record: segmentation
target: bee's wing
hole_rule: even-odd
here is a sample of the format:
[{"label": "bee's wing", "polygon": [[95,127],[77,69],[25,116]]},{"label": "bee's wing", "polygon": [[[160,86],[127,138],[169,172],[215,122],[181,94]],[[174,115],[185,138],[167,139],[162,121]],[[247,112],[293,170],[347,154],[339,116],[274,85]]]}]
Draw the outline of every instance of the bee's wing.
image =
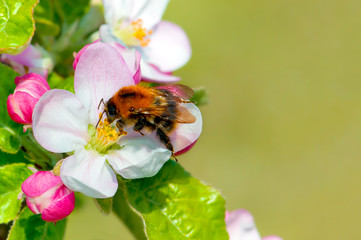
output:
[{"label": "bee's wing", "polygon": [[157,89],[162,89],[166,90],[170,92],[174,95],[182,99],[187,100],[191,98],[194,94],[194,91],[189,87],[184,85],[178,84],[172,84],[168,85],[163,85],[155,87]]},{"label": "bee's wing", "polygon": [[185,107],[178,105],[177,108],[177,115],[170,118],[168,117],[170,116],[162,116],[162,113],[164,113],[164,107],[151,107],[138,109],[137,112],[139,114],[151,115],[160,117],[165,119],[166,120],[170,120],[172,119],[172,121],[180,123],[193,123],[197,120],[196,119]]},{"label": "bee's wing", "polygon": [[194,123],[196,120],[195,116],[190,113],[186,108],[182,106],[178,106],[178,113],[176,117],[175,121],[179,123]]}]

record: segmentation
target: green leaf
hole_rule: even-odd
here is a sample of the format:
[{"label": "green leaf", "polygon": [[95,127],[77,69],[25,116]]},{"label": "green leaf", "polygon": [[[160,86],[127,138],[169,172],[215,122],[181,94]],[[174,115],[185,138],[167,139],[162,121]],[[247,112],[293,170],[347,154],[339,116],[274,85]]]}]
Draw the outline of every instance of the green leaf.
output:
[{"label": "green leaf", "polygon": [[16,54],[21,52],[30,42],[35,30],[35,26],[33,16],[33,9],[39,0],[4,0],[0,2],[0,53]]},{"label": "green leaf", "polygon": [[53,1],[46,0],[42,0],[35,8],[34,19],[35,17],[36,30],[36,34],[39,34],[45,36],[55,36],[60,33],[60,28],[56,20]]},{"label": "green leaf", "polygon": [[12,220],[14,220],[20,209],[22,201],[17,199],[18,196],[21,190],[21,185],[33,172],[26,167],[30,166],[22,163],[14,163],[16,164],[7,165],[3,167],[0,167],[0,223],[6,223]]},{"label": "green leaf", "polygon": [[88,10],[90,4],[90,0],[76,0],[78,1],[70,0],[55,0],[54,2],[55,6],[54,6],[57,13],[59,15],[63,22],[65,22],[69,24],[73,22],[77,19],[85,14]]},{"label": "green leaf", "polygon": [[221,195],[215,190],[209,186],[192,177],[178,164],[173,161],[168,161],[157,175],[151,178],[146,178],[124,182],[125,186],[125,196],[130,206],[144,221],[146,234],[149,239],[195,239],[199,240],[218,239],[216,240],[228,239],[225,222],[225,202]]},{"label": "green leaf", "polygon": [[208,104],[208,94],[205,88],[204,87],[201,87],[193,89],[194,93],[193,97],[190,99],[195,105],[199,106]]},{"label": "green leaf", "polygon": [[21,141],[19,135],[22,134],[22,126],[16,123],[12,120],[10,118],[7,111],[7,104],[6,104],[8,96],[13,93],[16,86],[14,82],[15,77],[20,75],[10,68],[0,63],[0,150],[9,153],[17,153],[21,145]]},{"label": "green leaf", "polygon": [[4,128],[0,128],[0,147],[2,147],[2,150],[6,152],[12,153],[16,153],[18,151],[21,144],[21,143],[20,139],[12,129]]},{"label": "green leaf", "polygon": [[10,164],[17,163],[23,163],[30,164],[29,160],[25,158],[24,153],[23,151],[20,151],[16,154],[8,154],[4,152],[0,151],[0,167],[3,166]]},{"label": "green leaf", "polygon": [[36,28],[39,33],[45,36],[56,36],[58,33],[59,35],[60,30],[59,26],[55,23],[43,18],[36,18]]},{"label": "green leaf", "polygon": [[106,215],[110,214],[110,213],[112,210],[113,198],[107,198],[103,199],[94,199],[95,203],[95,204],[100,212]]},{"label": "green leaf", "polygon": [[62,240],[64,235],[66,223],[65,219],[57,222],[56,224],[42,220],[40,215],[35,215],[26,207],[21,213],[15,220],[13,225],[9,233],[8,240]]},{"label": "green leaf", "polygon": [[59,75],[54,72],[48,77],[48,82],[51,89],[62,89],[67,90],[73,93],[74,93],[74,76],[69,76],[66,78],[65,79],[63,78]]}]

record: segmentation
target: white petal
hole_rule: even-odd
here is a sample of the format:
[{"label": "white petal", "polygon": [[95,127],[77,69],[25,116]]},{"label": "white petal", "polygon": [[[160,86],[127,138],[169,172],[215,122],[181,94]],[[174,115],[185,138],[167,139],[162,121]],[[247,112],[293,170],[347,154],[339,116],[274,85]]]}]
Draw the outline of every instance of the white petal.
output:
[{"label": "white petal", "polygon": [[168,161],[172,153],[164,147],[160,145],[155,141],[151,138],[145,137],[123,138],[119,143],[123,148],[119,150],[116,150],[108,153],[108,162],[112,165],[113,169],[123,177],[129,179],[134,179],[147,177],[151,177],[158,173],[158,172],[166,161]]},{"label": "white petal", "polygon": [[227,230],[229,234],[230,238],[230,240],[261,240],[261,238],[255,225],[252,215],[247,211],[242,209],[239,209],[232,212],[228,215],[226,220]]},{"label": "white petal", "polygon": [[153,33],[150,37],[150,41],[147,47],[143,49],[142,55],[146,61],[158,67],[160,71],[165,72],[171,72],[176,70],[180,68],[186,64],[189,60],[192,52],[190,42],[186,34],[182,28],[175,24],[167,21],[162,21],[154,28]]},{"label": "white petal", "polygon": [[143,26],[148,29],[150,29],[160,22],[161,19],[168,4],[169,0],[133,0],[134,4],[133,3],[132,13],[130,17],[131,20],[135,20],[139,19],[143,20]]},{"label": "white petal", "polygon": [[159,83],[172,83],[176,82],[180,80],[180,77],[174,76],[169,73],[165,73],[161,72],[157,69],[154,67],[150,65],[142,59],[140,63],[141,69],[142,79],[146,81],[156,82]]},{"label": "white petal", "polygon": [[97,153],[96,151],[88,151],[83,148],[75,152],[75,154],[65,159],[62,164],[60,177],[64,184],[70,189],[74,191],[80,192],[90,197],[97,198],[105,198],[112,197],[116,192],[118,185],[115,173],[113,171],[110,166],[106,162],[106,157]]},{"label": "white petal", "polygon": [[199,137],[201,133],[202,129],[202,116],[200,110],[194,104],[188,103],[182,103],[181,105],[187,109],[192,115],[196,117],[196,122],[188,124],[178,124],[176,128],[172,133],[170,136],[171,142],[173,146],[174,150],[174,152],[177,152],[182,150],[195,142]]},{"label": "white petal", "polygon": [[86,144],[88,137],[88,128],[89,120],[88,112],[85,108],[80,100],[73,94],[64,90],[55,89],[47,92],[40,98],[34,109],[32,122],[32,126],[35,138],[43,147],[50,151],[59,153],[72,151]]},{"label": "white petal", "polygon": [[90,123],[94,125],[97,123],[99,116],[98,106],[102,98],[106,102],[111,97],[122,87],[132,85],[134,85],[133,77],[127,65],[124,60],[116,49],[110,45],[102,42],[96,42],[98,43],[91,44],[83,53],[80,57],[75,71],[74,82],[74,88],[76,96],[82,101],[84,105],[89,111],[90,119]]},{"label": "white petal", "polygon": [[129,0],[103,0],[104,12],[106,23],[111,25],[114,26],[120,21],[129,18],[132,9],[133,1]]}]

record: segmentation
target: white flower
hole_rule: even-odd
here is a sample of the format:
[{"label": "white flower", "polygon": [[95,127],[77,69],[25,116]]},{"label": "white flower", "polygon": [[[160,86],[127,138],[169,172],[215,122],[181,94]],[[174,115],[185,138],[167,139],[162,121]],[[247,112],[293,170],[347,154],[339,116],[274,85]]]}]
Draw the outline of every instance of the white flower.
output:
[{"label": "white flower", "polygon": [[174,82],[181,79],[170,74],[175,71],[187,63],[191,56],[191,48],[189,40],[182,28],[175,24],[167,21],[160,21],[165,10],[169,0],[103,0],[106,24],[101,26],[100,31],[100,36],[103,42],[116,41],[125,46],[138,50],[142,56],[141,64],[142,72],[142,78],[149,81],[160,82]]},{"label": "white flower", "polygon": [[[171,152],[152,134],[144,136],[133,133],[129,130],[127,136],[118,136],[115,128],[104,121],[95,129],[101,110],[97,108],[102,98],[105,102],[121,88],[135,84],[132,71],[122,57],[120,52],[110,44],[98,42],[88,46],[77,60],[75,72],[74,85],[75,94],[64,90],[53,89],[43,95],[35,107],[33,114],[33,129],[35,138],[47,150],[58,153],[65,153],[74,152],[74,154],[64,159],[61,168],[60,176],[63,183],[71,190],[80,192],[88,196],[96,198],[108,198],[115,194],[118,184],[114,171],[125,178],[131,179],[149,177],[154,176],[171,156]],[[189,111],[196,117],[197,121],[191,124],[180,124],[170,136],[175,152],[180,151],[192,144],[200,135],[202,124],[201,113],[194,104],[185,104]]]}]

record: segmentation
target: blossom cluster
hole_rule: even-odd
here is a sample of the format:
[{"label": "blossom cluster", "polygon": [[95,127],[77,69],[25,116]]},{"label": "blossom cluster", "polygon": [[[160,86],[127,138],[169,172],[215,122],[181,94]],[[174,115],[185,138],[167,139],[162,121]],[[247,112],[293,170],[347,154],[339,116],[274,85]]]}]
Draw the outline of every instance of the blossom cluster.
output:
[{"label": "blossom cluster", "polygon": [[[190,114],[195,121],[179,121],[166,134],[152,122],[153,131],[141,132],[134,126],[127,126],[121,131],[118,124],[124,120],[118,117],[114,122],[109,121],[110,107],[106,104],[121,89],[134,86],[173,84],[181,79],[172,73],[186,64],[191,56],[191,49],[189,40],[182,28],[173,23],[161,20],[169,1],[132,1],[103,0],[105,23],[99,27],[99,39],[84,46],[74,56],[73,66],[74,72],[74,91],[50,88],[47,79],[53,68],[51,59],[46,51],[37,45],[30,45],[20,54],[15,56],[2,54],[0,61],[10,66],[21,75],[15,78],[16,89],[7,99],[7,110],[11,119],[24,126],[24,132],[29,131],[39,145],[46,151],[62,156],[50,171],[37,170],[22,184],[20,197],[25,196],[27,205],[34,214],[41,214],[43,221],[56,222],[65,218],[74,210],[76,191],[89,197],[102,199],[113,197],[118,190],[118,179],[139,179],[155,176],[169,159],[185,153],[195,145],[202,131],[202,116],[199,108],[188,99],[182,99],[175,105]],[[230,240],[261,240],[251,215],[245,210],[224,213]],[[262,240],[280,240],[275,236],[263,237]],[[170,92],[175,95],[180,93]]]},{"label": "blossom cluster", "polygon": [[[185,152],[192,147],[200,135],[202,128],[202,118],[199,109],[192,103],[179,103],[195,117],[195,122],[186,124],[178,123],[175,129],[168,136],[172,144],[173,152],[168,149],[153,132],[141,134],[129,128],[126,136],[118,134],[115,126],[107,124],[106,120],[100,121],[99,116],[104,110],[104,106],[98,106],[101,101],[107,102],[118,90],[124,87],[137,85],[144,81],[160,83],[172,83],[181,79],[172,75],[172,71],[181,67],[189,60],[191,53],[190,43],[184,31],[173,23],[160,21],[168,1],[162,1],[162,5],[155,1],[142,2],[132,1],[131,5],[115,1],[103,0],[106,23],[100,27],[100,39],[83,47],[75,56],[73,64],[74,72],[74,93],[60,89],[50,89],[46,79],[49,68],[44,67],[41,75],[35,72],[33,66],[40,68],[45,60],[32,44],[21,54],[15,57],[4,55],[3,60],[18,66],[24,66],[19,73],[25,73],[22,69],[27,69],[28,73],[15,79],[17,86],[13,94],[8,97],[8,113],[13,120],[25,126],[24,130],[31,126],[36,141],[45,149],[54,153],[62,153],[68,155],[57,164],[58,171],[47,172],[39,171],[21,185],[29,207],[36,214],[41,213],[45,221],[57,221],[69,215],[74,206],[74,192],[79,192],[94,198],[108,198],[114,195],[118,187],[116,173],[126,179],[153,177],[171,157]],[[47,181],[46,185],[39,184]]]}]

